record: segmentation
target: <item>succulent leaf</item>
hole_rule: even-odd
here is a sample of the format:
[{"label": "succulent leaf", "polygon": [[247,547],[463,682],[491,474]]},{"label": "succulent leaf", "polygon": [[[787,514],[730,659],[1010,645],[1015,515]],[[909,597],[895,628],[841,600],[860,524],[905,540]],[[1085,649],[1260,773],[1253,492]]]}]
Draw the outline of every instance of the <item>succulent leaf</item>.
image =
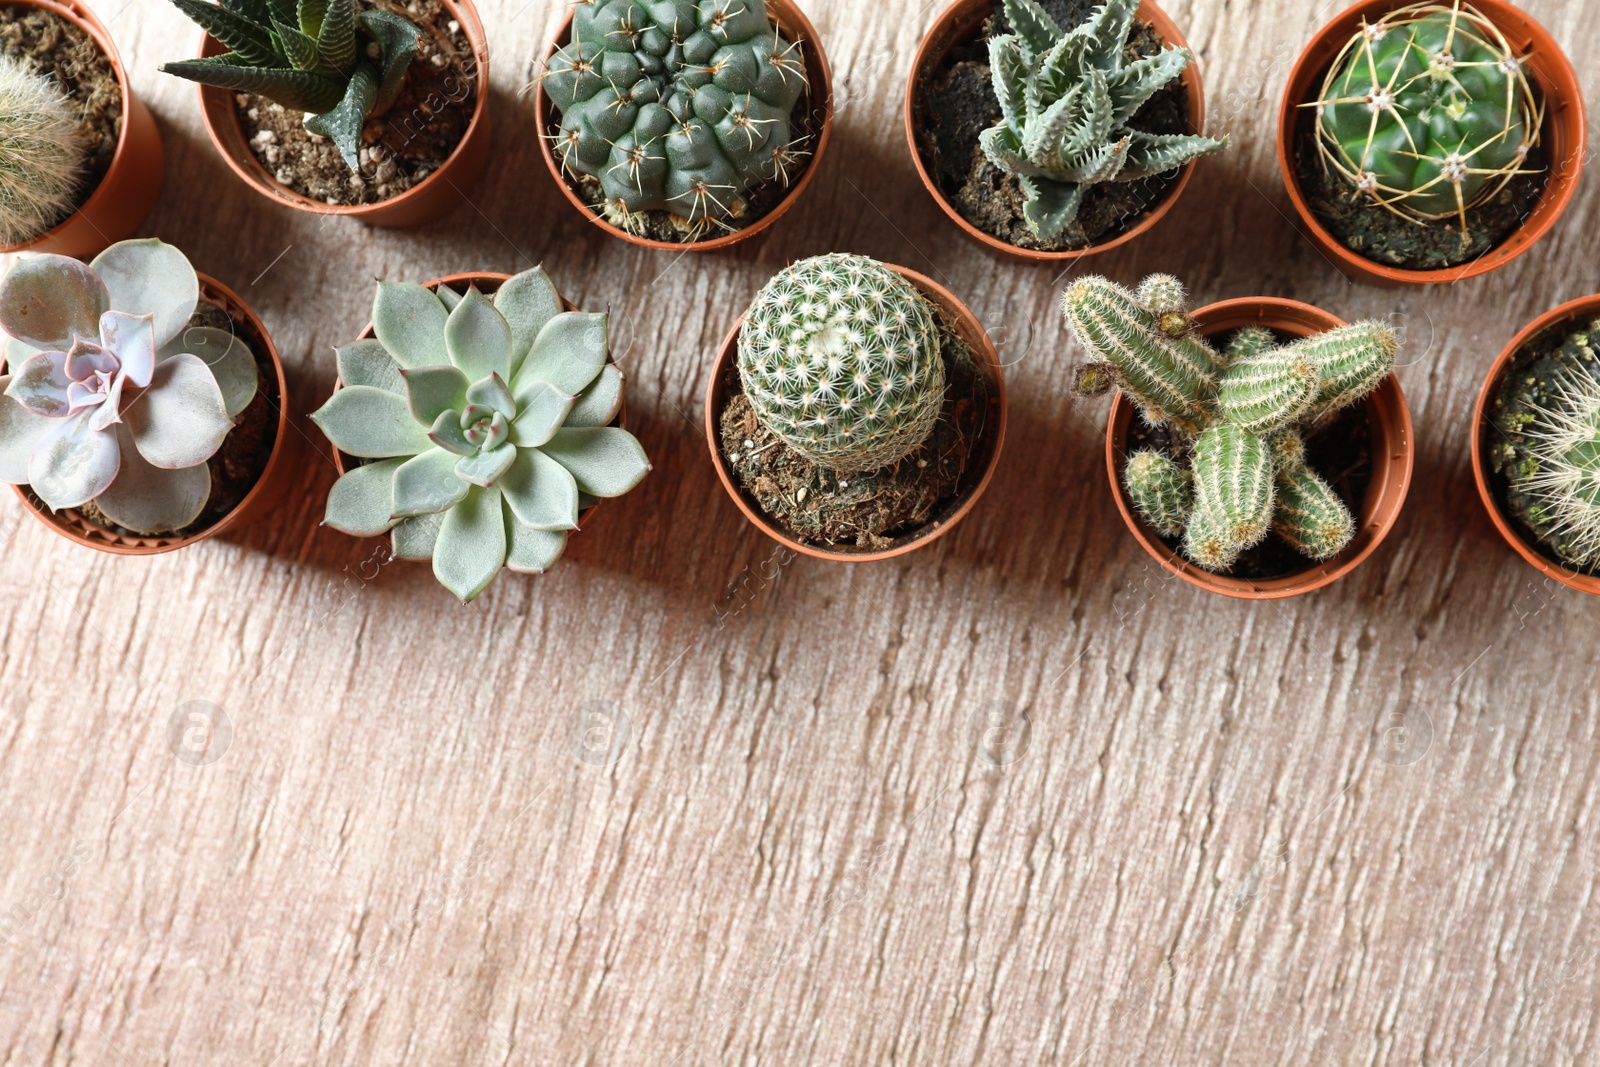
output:
[{"label": "succulent leaf", "polygon": [[35,442],[56,424],[56,420],[33,412],[7,394],[11,379],[9,375],[0,378],[0,480],[14,484],[26,484],[29,478],[28,467],[29,455]]},{"label": "succulent leaf", "polygon": [[370,386],[349,386],[336,391],[329,401],[311,417],[333,445],[350,455],[365,458],[385,458],[414,455],[433,447],[425,429],[412,417],[406,399]]},{"label": "succulent leaf", "polygon": [[120,241],[99,254],[89,265],[107,288],[110,310],[136,316],[153,315],[155,346],[160,349],[180,334],[193,314],[199,299],[199,284],[196,272],[180,250],[155,239]]},{"label": "succulent leaf", "polygon": [[173,0],[174,4],[188,17],[243,61],[253,64],[271,65],[278,57],[270,36],[265,27],[224,7],[200,0]]},{"label": "succulent leaf", "polygon": [[152,464],[141,454],[128,424],[123,422],[114,429],[120,464],[116,477],[93,501],[101,512],[114,523],[138,534],[150,534],[186,528],[199,517],[209,500],[212,484],[209,468],[204,462],[183,468],[162,467]]},{"label": "succulent leaf", "polygon": [[1034,0],[1004,0],[1004,13],[1019,35],[1034,52],[1041,53],[1048,51],[1055,41],[1063,35],[1063,30],[1047,12]]},{"label": "succulent leaf", "polygon": [[486,487],[496,484],[513,463],[520,450],[514,445],[507,443],[494,448],[480,451],[472,456],[462,457],[456,462],[455,472],[459,478],[471,484]]},{"label": "succulent leaf", "polygon": [[53,424],[37,441],[30,453],[27,481],[34,492],[54,510],[77,507],[99,496],[116,479],[120,466],[120,457],[115,435],[91,427],[92,410],[76,416],[51,420]]},{"label": "succulent leaf", "polygon": [[445,327],[445,339],[450,361],[463,372],[469,381],[476,382],[494,375],[509,378],[512,338],[509,325],[490,300],[473,286],[450,314]]},{"label": "succulent leaf", "polygon": [[399,15],[383,10],[371,10],[360,13],[358,23],[372,36],[379,46],[381,58],[378,74],[378,85],[374,111],[380,113],[391,106],[404,87],[406,74],[417,52],[420,30],[415,24]]},{"label": "succulent leaf", "polygon": [[572,312],[558,314],[543,327],[512,383],[513,392],[520,395],[535,382],[548,382],[569,395],[578,395],[597,377],[606,363],[609,346],[609,318],[605,315]]},{"label": "succulent leaf", "polygon": [[376,338],[401,368],[412,368],[450,364],[451,360],[445,339],[445,330],[449,315],[436,297],[425,287],[410,283],[380,282],[373,304],[372,321]]},{"label": "succulent leaf", "polygon": [[335,350],[340,381],[346,385],[367,385],[404,396],[406,390],[400,367],[378,339],[358,340]]},{"label": "succulent leaf", "polygon": [[156,334],[153,317],[149,315],[135,316],[123,312],[111,311],[102,316],[99,333],[100,347],[115,360],[111,367],[119,366],[128,384],[138,388],[151,386],[157,364]]},{"label": "succulent leaf", "polygon": [[284,53],[296,69],[303,71],[316,71],[321,69],[321,59],[316,38],[305,34],[297,28],[274,20],[271,24],[276,38]]},{"label": "succulent leaf", "polygon": [[499,413],[509,420],[516,420],[519,416],[518,403],[513,397],[503,378],[497,373],[493,373],[488,377],[474,382],[467,388],[466,397],[468,404],[486,407]]},{"label": "succulent leaf", "polygon": [[577,528],[579,512],[579,490],[573,474],[557,461],[534,449],[519,449],[516,460],[499,481],[499,485],[511,510],[522,525],[537,530],[563,531]]},{"label": "succulent leaf", "polygon": [[229,91],[260,95],[291,109],[316,114],[335,108],[345,96],[345,86],[342,81],[320,73],[294,70],[284,57],[285,67],[243,66],[225,56],[167,62],[159,68],[162,72]]},{"label": "succulent leaf", "polygon": [[100,317],[112,306],[106,286],[90,267],[68,257],[51,254],[18,257],[0,282],[0,328],[13,338],[37,350],[68,350],[76,337],[97,337]]},{"label": "succulent leaf", "polygon": [[476,599],[506,563],[508,540],[500,491],[496,488],[483,488],[472,486],[461,502],[446,512],[433,549],[433,570],[437,579],[464,603]]},{"label": "succulent leaf", "polygon": [[1025,195],[1024,217],[1036,235],[1048,240],[1059,236],[1076,218],[1087,190],[1085,185],[1019,175],[1019,182]]},{"label": "succulent leaf", "polygon": [[461,370],[449,365],[401,369],[400,374],[405,384],[408,407],[414,419],[423,426],[431,426],[444,415],[461,411],[467,403],[468,378]]},{"label": "succulent leaf", "polygon": [[568,535],[564,532],[559,532],[531,529],[517,522],[515,516],[509,513],[505,517],[509,545],[506,564],[507,569],[524,574],[542,574],[559,561],[568,542]]},{"label": "succulent leaf", "polygon": [[460,457],[442,448],[434,447],[408,459],[396,467],[392,481],[392,518],[396,519],[444,511],[458,503],[465,497],[469,488],[468,482],[457,476],[456,467]]},{"label": "succulent leaf", "polygon": [[624,376],[614,365],[608,365],[590,386],[576,398],[564,420],[564,425],[572,427],[593,427],[609,425],[620,413],[623,399]]},{"label": "succulent leaf", "polygon": [[541,330],[564,309],[561,298],[553,283],[540,266],[507,280],[495,294],[493,302],[510,327],[512,336],[511,363],[512,380],[534,344]]},{"label": "succulent leaf", "polygon": [[416,561],[431,560],[438,535],[443,523],[446,513],[439,512],[405,519],[395,524],[391,533],[391,544],[394,557],[401,560]]},{"label": "succulent leaf", "polygon": [[303,125],[308,131],[331,139],[339,150],[342,158],[352,171],[358,171],[360,167],[359,156],[362,132],[367,116],[372,113],[378,97],[379,87],[378,75],[370,64],[362,63],[357,65],[347,81],[342,98],[334,107],[307,117]]},{"label": "succulent leaf", "polygon": [[375,536],[385,532],[395,525],[393,514],[393,484],[395,471],[408,460],[401,458],[390,458],[354,467],[337,480],[330,492],[325,511],[324,524],[342,532],[356,536]]},{"label": "succulent leaf", "polygon": [[358,52],[356,28],[357,22],[355,4],[346,0],[337,0],[329,5],[316,36],[316,45],[320,60],[327,72],[347,76],[352,75],[358,58]]},{"label": "succulent leaf", "polygon": [[215,453],[232,426],[220,388],[205,362],[193,355],[184,352],[157,365],[149,387],[123,412],[124,420],[141,455],[153,466],[170,469],[201,465]]},{"label": "succulent leaf", "polygon": [[11,376],[6,395],[32,413],[42,416],[57,418],[66,416],[71,402],[68,396],[68,387],[72,383],[66,372],[67,354],[60,352],[38,353],[30,358]]},{"label": "succulent leaf", "polygon": [[518,394],[515,401],[517,413],[511,428],[511,441],[518,446],[525,448],[537,448],[545,444],[558,429],[565,425],[577,425],[572,420],[575,399],[548,382],[535,381]]},{"label": "succulent leaf", "polygon": [[257,393],[260,376],[254,356],[245,342],[228,331],[212,327],[193,327],[183,331],[155,355],[158,363],[182,352],[197,356],[208,366],[223,396],[228,416],[235,419],[251,402]]},{"label": "succulent leaf", "polygon": [[562,428],[539,451],[557,462],[571,472],[579,490],[603,499],[620,496],[637,486],[651,469],[649,461],[637,439],[621,428],[600,427],[596,428]]}]

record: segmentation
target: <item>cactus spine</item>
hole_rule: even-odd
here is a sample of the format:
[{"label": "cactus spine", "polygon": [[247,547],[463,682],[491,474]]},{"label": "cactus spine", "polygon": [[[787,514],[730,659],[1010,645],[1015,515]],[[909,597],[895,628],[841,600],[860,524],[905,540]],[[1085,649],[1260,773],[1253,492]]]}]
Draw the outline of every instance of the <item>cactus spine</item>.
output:
[{"label": "cactus spine", "polygon": [[73,106],[54,79],[35,73],[18,58],[0,54],[0,244],[19,244],[39,237],[70,214],[88,154]]},{"label": "cactus spine", "polygon": [[1134,505],[1149,524],[1164,536],[1177,537],[1183,535],[1193,508],[1192,473],[1164,453],[1151,450],[1142,450],[1131,455],[1125,473],[1125,482]]}]

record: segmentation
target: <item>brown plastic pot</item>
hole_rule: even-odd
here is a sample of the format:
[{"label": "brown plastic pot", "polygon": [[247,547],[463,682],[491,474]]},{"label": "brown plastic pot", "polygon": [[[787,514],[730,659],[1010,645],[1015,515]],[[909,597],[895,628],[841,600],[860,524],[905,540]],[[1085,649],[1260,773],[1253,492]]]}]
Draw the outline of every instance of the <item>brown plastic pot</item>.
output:
[{"label": "brown plastic pot", "polygon": [[[946,215],[968,236],[991,249],[1031,262],[1068,262],[1108,251],[1134,240],[1155,226],[1170,210],[1188,184],[1198,160],[1185,164],[1171,189],[1128,230],[1114,238],[1080,249],[1061,251],[1031,250],[1012,245],[972,225],[941,193],[917,144],[917,122],[921,108],[919,92],[926,74],[938,68],[951,49],[981,34],[982,23],[998,8],[997,0],[956,0],[938,17],[924,38],[914,59],[904,107],[906,133],[912,159],[924,186]],[[1205,105],[1198,59],[1192,60],[1179,77],[1188,95],[1188,121],[1191,132],[1204,131]],[[1187,41],[1176,23],[1151,0],[1142,0],[1135,17],[1152,25],[1162,40],[1170,46],[1188,48]]]},{"label": "brown plastic pot", "polygon": [[[438,218],[463,201],[484,170],[490,150],[489,91],[489,54],[485,31],[471,0],[440,0],[459,23],[470,41],[475,65],[476,103],[466,133],[444,164],[413,187],[393,198],[366,205],[333,205],[304,196],[277,181],[250,150],[236,112],[233,92],[203,85],[199,87],[203,121],[214,145],[235,174],[263,196],[297,210],[318,215],[352,218],[370,225],[389,228],[416,227]],[[221,55],[226,47],[207,34],[202,38],[201,57]]]},{"label": "brown plastic pot", "polygon": [[271,373],[264,375],[267,389],[276,395],[268,397],[277,409],[276,433],[270,457],[255,485],[233,510],[205,529],[183,537],[144,537],[118,534],[86,520],[77,509],[63,509],[53,513],[24,486],[12,487],[30,514],[72,542],[110,554],[142,556],[172,552],[236,528],[241,528],[259,519],[282,498],[294,477],[291,411],[288,388],[279,353],[260,318],[236,293],[209,275],[199,274],[201,300],[221,307],[271,365]]},{"label": "brown plastic pot", "polygon": [[1581,573],[1539,548],[1520,525],[1508,515],[1490,479],[1484,453],[1491,434],[1498,432],[1491,422],[1490,409],[1503,381],[1524,349],[1539,337],[1553,330],[1569,330],[1578,323],[1590,321],[1600,315],[1600,295],[1593,295],[1568,302],[1539,317],[1522,330],[1502,352],[1489,371],[1475,405],[1472,436],[1472,464],[1478,492],[1493,524],[1508,544],[1526,561],[1548,577],[1572,589],[1600,596],[1600,577]]},{"label": "brown plastic pot", "polygon": [[872,562],[894,558],[924,547],[946,534],[971,511],[994,477],[1004,442],[1008,407],[1003,371],[994,344],[975,315],[946,288],[919,273],[897,265],[884,264],[910,281],[922,294],[942,310],[972,350],[991,387],[988,418],[992,425],[981,477],[920,530],[885,550],[855,550],[822,547],[795,539],[770,520],[753,499],[747,497],[734,482],[721,451],[719,422],[729,394],[727,379],[737,355],[738,339],[745,320],[742,315],[724,340],[715,361],[706,395],[704,429],[712,464],[725,491],[748,520],[769,537],[793,551],[813,558],[850,563]]},{"label": "brown plastic pot", "polygon": [[[810,88],[813,123],[820,128],[804,172],[772,210],[748,226],[716,238],[689,242],[662,242],[631,234],[610,223],[580,195],[556,158],[552,147],[554,131],[560,129],[560,118],[550,97],[544,92],[542,80],[535,80],[534,111],[537,139],[546,165],[567,200],[588,220],[615,237],[635,245],[656,250],[706,252],[721,250],[752,238],[767,229],[794,206],[812,180],[831,137],[833,118],[833,84],[831,67],[814,26],[794,0],[765,0],[768,13],[789,41],[801,44]],[[569,12],[544,56],[540,70],[546,69],[553,54],[570,40],[573,14]]]},{"label": "brown plastic pot", "polygon": [[134,95],[125,69],[107,29],[86,5],[75,0],[11,0],[21,6],[38,8],[62,16],[89,34],[114,67],[122,99],[122,126],[110,166],[95,191],[70,217],[37,238],[17,244],[0,245],[0,253],[53,253],[87,260],[118,241],[134,236],[153,208],[162,188],[164,173],[164,151],[159,131],[148,108]]},{"label": "brown plastic pot", "polygon": [[[1233,598],[1251,600],[1283,599],[1309,593],[1332,584],[1362,564],[1388,535],[1400,513],[1409,489],[1414,465],[1413,428],[1409,410],[1398,380],[1391,374],[1366,401],[1371,430],[1370,446],[1372,473],[1366,496],[1357,514],[1357,535],[1340,555],[1323,563],[1307,562],[1307,568],[1286,577],[1254,581],[1214,574],[1194,565],[1173,550],[1136,516],[1120,476],[1126,461],[1128,432],[1136,411],[1132,402],[1119,392],[1114,399],[1106,434],[1106,469],[1118,507],[1130,531],[1150,555],[1169,572],[1199,588]],[[1257,324],[1298,339],[1345,326],[1346,322],[1309,304],[1267,296],[1214,303],[1193,313],[1201,334],[1210,337]]]},{"label": "brown plastic pot", "polygon": [[1460,266],[1436,270],[1412,270],[1379,264],[1346,247],[1323,225],[1310,208],[1297,176],[1295,148],[1301,121],[1309,110],[1299,105],[1317,98],[1318,90],[1340,50],[1359,31],[1363,21],[1371,22],[1416,0],[1364,0],[1346,9],[1319,31],[1299,57],[1291,73],[1280,108],[1277,136],[1278,159],[1285,187],[1310,239],[1342,272],[1353,278],[1385,285],[1454,283],[1499,269],[1528,250],[1549,231],[1573,199],[1587,156],[1586,111],[1581,87],[1570,61],[1552,36],[1522,10],[1503,0],[1470,0],[1471,5],[1494,23],[1520,55],[1528,56],[1524,66],[1546,107],[1540,140],[1550,165],[1547,184],[1531,213],[1511,236],[1484,256]]}]

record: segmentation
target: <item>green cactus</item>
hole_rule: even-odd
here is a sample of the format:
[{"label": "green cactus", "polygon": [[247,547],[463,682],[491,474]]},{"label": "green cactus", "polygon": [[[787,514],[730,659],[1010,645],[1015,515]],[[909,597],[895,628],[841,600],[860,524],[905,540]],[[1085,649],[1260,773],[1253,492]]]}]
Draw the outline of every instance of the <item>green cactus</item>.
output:
[{"label": "green cactus", "polygon": [[256,94],[292,110],[307,112],[306,130],[333,140],[350,169],[358,170],[361,136],[366,119],[389,108],[404,87],[407,71],[417,51],[420,29],[408,19],[385,10],[357,11],[356,0],[226,0],[221,6],[202,0],[172,0],[178,8],[231,51],[217,57],[165,63],[161,71],[220,89]]},{"label": "green cactus", "polygon": [[1420,220],[1459,219],[1464,244],[1468,242],[1467,212],[1494,196],[1524,169],[1529,152],[1539,143],[1541,108],[1515,51],[1495,24],[1467,3],[1420,3],[1400,8],[1367,25],[1348,42],[1331,69],[1314,106],[1319,108],[1319,150],[1322,160],[1359,194],[1394,212]]},{"label": "green cactus", "polygon": [[0,53],[0,245],[18,244],[36,239],[71,214],[87,159],[87,147],[73,106],[56,80],[34,72],[24,61]]},{"label": "green cactus", "polygon": [[738,343],[738,368],[742,387],[758,418],[791,448],[818,464],[842,474],[881,469],[907,456],[923,444],[939,418],[945,395],[945,374],[937,319],[929,302],[902,275],[864,256],[833,254],[797,262],[769,281],[749,310]]},{"label": "green cactus", "polygon": [[1129,456],[1122,478],[1136,509],[1163,537],[1181,537],[1184,554],[1205,569],[1227,572],[1244,552],[1275,530],[1296,550],[1318,562],[1339,554],[1355,535],[1354,518],[1327,483],[1305,466],[1306,445],[1300,429],[1316,429],[1333,413],[1364,398],[1391,372],[1401,343],[1393,328],[1381,322],[1362,322],[1281,346],[1271,332],[1256,326],[1237,331],[1224,354],[1195,333],[1181,285],[1168,276],[1153,276],[1135,294],[1099,276],[1079,279],[1065,293],[1064,310],[1070,329],[1095,358],[1078,373],[1081,391],[1096,396],[1113,383],[1136,404],[1149,425],[1168,428],[1174,454],[1139,449]]},{"label": "green cactus", "polygon": [[635,232],[639,215],[666,210],[692,233],[741,217],[751,188],[773,180],[786,186],[801,155],[790,114],[808,85],[800,45],[785,41],[758,0],[578,0],[570,42],[555,52],[541,78],[563,121],[553,143],[565,169],[578,179],[597,182],[605,198],[607,217]]},{"label": "green cactus", "polygon": [[1024,216],[1035,236],[1053,240],[1076,220],[1087,190],[1095,184],[1138,180],[1175,170],[1200,156],[1224,150],[1228,139],[1146,133],[1126,125],[1147,100],[1181,73],[1192,57],[1186,48],[1173,48],[1130,62],[1125,49],[1139,0],[1106,0],[1086,21],[1067,32],[1033,0],[1004,0],[1004,12],[1017,33],[990,38],[991,72],[1003,119],[980,138],[983,151],[996,166],[1017,177],[1026,196]]}]

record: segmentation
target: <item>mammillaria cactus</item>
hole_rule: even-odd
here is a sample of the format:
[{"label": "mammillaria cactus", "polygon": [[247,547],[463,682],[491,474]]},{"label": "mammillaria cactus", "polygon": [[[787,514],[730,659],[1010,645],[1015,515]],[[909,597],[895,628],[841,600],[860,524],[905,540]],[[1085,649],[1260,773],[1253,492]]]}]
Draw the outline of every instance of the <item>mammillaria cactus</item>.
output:
[{"label": "mammillaria cactus", "polygon": [[565,170],[597,181],[604,195],[607,218],[630,232],[638,232],[640,214],[651,211],[668,211],[692,232],[741,216],[748,191],[758,183],[775,180],[786,185],[799,154],[790,114],[808,83],[798,44],[785,41],[757,0],[578,0],[570,42],[551,56],[542,83],[563,118],[553,144]]},{"label": "mammillaria cactus", "polygon": [[1106,0],[1086,21],[1067,32],[1033,0],[1004,0],[1004,12],[1017,33],[990,38],[991,72],[1004,119],[981,136],[982,150],[995,165],[1017,177],[1026,196],[1024,215],[1035,236],[1054,239],[1076,220],[1088,188],[1102,182],[1133,181],[1169,172],[1202,155],[1224,150],[1228,140],[1194,135],[1147,133],[1127,125],[1142,105],[1186,68],[1192,57],[1186,48],[1172,48],[1130,62],[1124,48],[1139,0]]},{"label": "mammillaria cactus", "polygon": [[337,449],[370,461],[343,474],[330,493],[324,522],[346,533],[368,537],[390,532],[396,558],[431,561],[436,578],[465,603],[483,591],[502,568],[540,574],[559,560],[584,500],[617,497],[636,487],[651,467],[636,438],[612,425],[622,405],[623,377],[608,361],[608,315],[564,312],[560,296],[541,268],[505,280],[491,300],[472,286],[463,297],[443,285],[435,292],[416,284],[380,282],[372,309],[374,339],[357,341],[336,351],[342,388],[312,417]]},{"label": "mammillaria cactus", "polygon": [[791,448],[820,465],[845,474],[884,468],[915,451],[927,438],[938,419],[944,399],[945,379],[938,324],[931,306],[908,280],[888,267],[860,255],[833,254],[797,262],[768,282],[749,310],[738,344],[738,366],[742,387],[758,418]]},{"label": "mammillaria cactus", "polygon": [[87,145],[67,96],[54,80],[33,72],[22,60],[0,53],[0,244],[19,244],[36,238],[56,225],[71,212],[87,158]]},{"label": "mammillaria cactus", "polygon": [[1401,342],[1391,327],[1379,322],[1361,322],[1282,346],[1264,329],[1251,326],[1236,332],[1227,350],[1219,352],[1194,332],[1179,282],[1159,274],[1147,279],[1136,294],[1099,277],[1082,278],[1065,292],[1065,315],[1074,334],[1097,358],[1079,376],[1080,389],[1094,395],[1114,384],[1129,396],[1150,426],[1167,428],[1173,453],[1141,448],[1128,457],[1123,480],[1136,511],[1164,537],[1182,537],[1184,554],[1207,570],[1226,571],[1274,529],[1299,553],[1320,562],[1339,554],[1354,537],[1355,521],[1335,491],[1305,464],[1306,445],[1300,430],[1314,430],[1376,388],[1391,371]]},{"label": "mammillaria cactus", "polygon": [[1319,100],[1309,105],[1320,108],[1318,145],[1323,160],[1357,191],[1389,210],[1422,220],[1457,217],[1467,242],[1467,211],[1496,195],[1522,168],[1540,135],[1541,109],[1515,51],[1495,24],[1468,4],[1422,3],[1400,8],[1364,27],[1345,47],[1331,69]]},{"label": "mammillaria cactus", "polygon": [[5,329],[8,370],[0,399],[0,479],[27,486],[52,509],[75,508],[91,502],[111,521],[138,534],[179,530],[198,518],[211,493],[211,478],[207,463],[257,390],[258,371],[250,349],[226,330],[189,326],[199,299],[199,281],[182,252],[153,239],[115,243],[88,265],[60,255],[23,256],[0,282],[0,328]]},{"label": "mammillaria cactus", "polygon": [[412,21],[386,10],[357,11],[356,0],[228,0],[220,6],[204,0],[172,0],[176,6],[231,51],[221,56],[165,63],[161,71],[218,88],[260,95],[285,107],[306,112],[305,129],[334,141],[347,165],[358,170],[361,135],[367,117],[385,111],[399,95],[417,48],[419,29]]}]

